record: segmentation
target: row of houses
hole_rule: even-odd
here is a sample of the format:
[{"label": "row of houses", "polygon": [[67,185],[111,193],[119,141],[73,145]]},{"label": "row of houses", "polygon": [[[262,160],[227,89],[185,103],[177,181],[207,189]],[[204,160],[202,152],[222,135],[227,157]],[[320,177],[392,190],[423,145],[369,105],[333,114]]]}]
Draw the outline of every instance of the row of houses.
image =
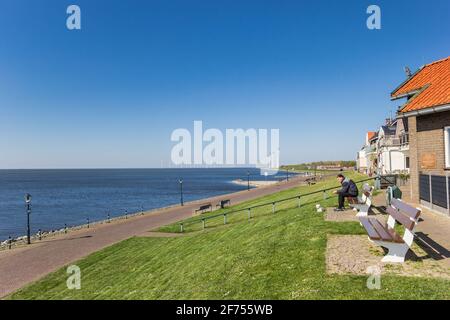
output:
[{"label": "row of houses", "polygon": [[378,131],[367,132],[364,146],[357,152],[357,167],[359,171],[370,175],[377,174],[381,175],[407,173],[410,177],[410,193],[412,201],[434,210],[450,215],[450,57],[433,62],[422,67],[414,73],[409,75],[405,81],[392,91],[390,100],[404,100],[403,104],[398,108],[395,119],[387,119]]},{"label": "row of houses", "polygon": [[366,133],[365,143],[361,149],[357,154],[357,169],[361,172],[369,175],[378,174],[386,175],[391,174],[409,173],[410,164],[409,151],[409,146],[408,125],[406,119],[386,119],[385,123],[380,127],[378,131],[371,131]]}]

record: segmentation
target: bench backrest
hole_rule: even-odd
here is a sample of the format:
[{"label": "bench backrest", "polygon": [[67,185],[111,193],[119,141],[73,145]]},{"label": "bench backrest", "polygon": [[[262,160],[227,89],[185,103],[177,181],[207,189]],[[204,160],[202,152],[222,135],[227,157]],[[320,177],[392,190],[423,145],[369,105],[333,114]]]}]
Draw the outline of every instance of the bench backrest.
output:
[{"label": "bench backrest", "polygon": [[403,239],[408,246],[411,246],[412,242],[414,238],[414,230],[422,210],[413,207],[397,199],[392,199],[391,204],[387,209],[389,216],[387,224],[391,228],[395,227],[396,222],[404,226],[405,230],[403,237]]},{"label": "bench backrest", "polygon": [[421,210],[417,208],[415,208],[409,205],[398,199],[394,198],[391,201],[391,205],[395,207],[396,209],[401,211],[406,215],[415,220],[417,220],[421,213]]},{"label": "bench backrest", "polygon": [[212,205],[210,204],[204,204],[200,206],[199,209],[196,209],[195,212],[202,211],[208,209],[212,209]]},{"label": "bench backrest", "polygon": [[373,187],[368,185],[369,184],[364,184],[362,190],[361,202],[369,206],[371,206],[372,202],[372,194],[374,189]]}]

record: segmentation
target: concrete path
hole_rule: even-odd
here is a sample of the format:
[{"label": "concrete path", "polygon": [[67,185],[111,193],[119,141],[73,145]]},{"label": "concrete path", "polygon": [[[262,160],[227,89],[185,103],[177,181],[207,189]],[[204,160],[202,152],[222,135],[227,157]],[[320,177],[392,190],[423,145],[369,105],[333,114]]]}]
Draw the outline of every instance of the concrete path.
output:
[{"label": "concrete path", "polygon": [[0,251],[0,297],[4,297],[29,283],[37,280],[51,272],[55,271],[64,266],[80,259],[94,252],[111,245],[134,236],[147,235],[149,230],[191,217],[194,210],[198,208],[199,204],[211,202],[214,206],[221,199],[230,199],[233,205],[246,201],[298,186],[305,177],[296,177],[289,180],[272,185],[220,196],[187,203],[183,207],[177,206],[153,211],[141,216],[136,216],[108,223],[92,225],[90,229],[75,230],[63,235],[51,237],[35,242],[28,246],[9,250]]}]

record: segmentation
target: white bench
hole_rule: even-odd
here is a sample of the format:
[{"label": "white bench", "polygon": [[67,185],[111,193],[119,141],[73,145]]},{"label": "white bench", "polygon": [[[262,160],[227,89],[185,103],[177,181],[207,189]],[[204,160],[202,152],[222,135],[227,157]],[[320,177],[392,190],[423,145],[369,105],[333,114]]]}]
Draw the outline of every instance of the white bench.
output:
[{"label": "white bench", "polygon": [[373,186],[369,186],[368,184],[364,184],[363,188],[363,192],[361,197],[358,197],[358,202],[356,203],[349,203],[350,207],[351,207],[358,212],[356,216],[361,217],[369,216],[368,215],[368,213],[372,204],[372,196],[374,188]]},{"label": "white bench", "polygon": [[[383,257],[382,262],[400,263],[404,262],[406,254],[411,247],[414,237],[414,230],[422,210],[410,206],[398,199],[392,199],[391,205],[387,209],[389,217],[385,225],[375,218],[367,217],[360,217],[359,219],[362,225],[365,229],[371,242],[388,249],[387,255]],[[404,233],[401,237],[394,229],[396,222],[404,226]]]}]

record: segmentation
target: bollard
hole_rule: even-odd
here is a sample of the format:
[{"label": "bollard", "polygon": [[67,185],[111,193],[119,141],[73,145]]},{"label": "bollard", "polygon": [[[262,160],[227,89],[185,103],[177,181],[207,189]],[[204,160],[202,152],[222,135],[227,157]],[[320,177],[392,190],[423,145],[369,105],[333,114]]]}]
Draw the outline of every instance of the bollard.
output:
[{"label": "bollard", "polygon": [[248,208],[248,219],[249,219],[253,218],[251,216],[251,208]]},{"label": "bollard", "polygon": [[300,196],[298,196],[298,208],[302,207],[301,206]]},{"label": "bollard", "polygon": [[183,233],[184,231],[183,227],[183,223],[180,223],[180,232]]},{"label": "bollard", "polygon": [[125,214],[125,219],[129,218],[128,217],[128,212],[126,209]]},{"label": "bollard", "polygon": [[228,215],[224,214],[224,224],[227,224],[227,216]]},{"label": "bollard", "polygon": [[273,202],[272,205],[272,213],[275,213],[275,202]]},{"label": "bollard", "polygon": [[203,229],[207,228],[206,227],[205,223],[205,219],[202,219]]},{"label": "bollard", "polygon": [[42,232],[40,228],[38,231],[39,240],[42,240]]},{"label": "bollard", "polygon": [[64,224],[64,233],[67,233],[67,224]]},{"label": "bollard", "polygon": [[107,213],[107,223],[110,223],[110,215],[111,214]]},{"label": "bollard", "polygon": [[10,249],[11,249],[12,243],[12,239],[10,235],[8,240],[9,248]]}]

